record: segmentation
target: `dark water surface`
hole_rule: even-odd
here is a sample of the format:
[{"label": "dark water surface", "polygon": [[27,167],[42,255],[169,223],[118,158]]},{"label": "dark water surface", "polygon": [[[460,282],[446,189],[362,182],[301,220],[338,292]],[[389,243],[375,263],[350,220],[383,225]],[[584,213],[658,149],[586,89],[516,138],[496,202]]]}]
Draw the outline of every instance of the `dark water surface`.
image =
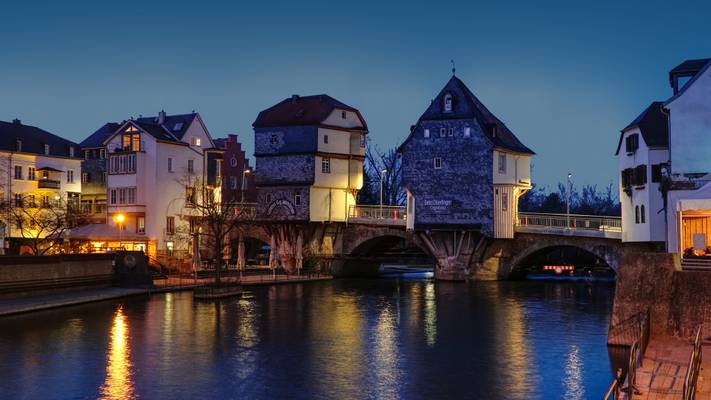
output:
[{"label": "dark water surface", "polygon": [[0,399],[71,399],[98,398],[187,399],[210,398],[260,399],[436,399],[600,399],[612,377],[612,368],[605,343],[614,286],[576,283],[518,282],[437,283],[430,281],[374,280],[342,280],[251,289],[254,297],[213,302],[193,302],[191,293],[164,294],[60,309],[0,319]]}]

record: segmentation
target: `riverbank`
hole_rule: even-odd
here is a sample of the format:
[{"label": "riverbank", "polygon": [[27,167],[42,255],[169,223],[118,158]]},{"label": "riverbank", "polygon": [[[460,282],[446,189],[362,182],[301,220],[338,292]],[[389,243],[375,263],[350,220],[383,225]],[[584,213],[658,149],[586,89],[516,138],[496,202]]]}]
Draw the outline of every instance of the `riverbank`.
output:
[{"label": "riverbank", "polygon": [[[50,309],[71,306],[135,296],[186,290],[192,290],[196,287],[208,284],[215,280],[211,278],[201,278],[197,279],[181,277],[169,277],[155,282],[156,286],[152,288],[126,288],[110,287],[94,289],[71,291],[59,293],[0,300],[0,317]],[[333,277],[321,275],[304,275],[300,276],[274,275],[253,275],[240,277],[229,277],[222,280],[226,282],[239,283],[244,286],[251,286],[298,283],[329,280]]]}]

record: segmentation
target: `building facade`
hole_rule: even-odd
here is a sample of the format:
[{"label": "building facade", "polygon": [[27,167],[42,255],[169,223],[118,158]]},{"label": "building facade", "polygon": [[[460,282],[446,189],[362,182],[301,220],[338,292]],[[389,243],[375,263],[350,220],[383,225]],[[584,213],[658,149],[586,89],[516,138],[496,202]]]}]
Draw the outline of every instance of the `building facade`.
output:
[{"label": "building facade", "polygon": [[661,185],[663,168],[668,168],[669,156],[669,136],[667,118],[663,111],[663,102],[653,102],[640,115],[621,131],[616,154],[618,158],[620,174],[619,196],[621,204],[622,222],[622,241],[627,242],[664,242],[666,238],[666,225],[664,209],[664,198]]},{"label": "building facade", "polygon": [[82,208],[84,212],[90,215],[91,222],[96,223],[106,223],[107,219],[107,164],[106,149],[104,145],[104,141],[121,127],[121,124],[110,122],[105,124],[83,141],[80,144],[83,156],[81,178],[82,185],[81,202]]},{"label": "building facade", "polygon": [[[79,145],[36,127],[22,124],[20,120],[9,122],[0,121],[0,198],[11,210],[28,209],[28,217],[36,215],[39,209],[53,205],[78,208],[81,189],[81,154]],[[3,244],[2,248],[16,254],[21,251],[20,246],[26,239],[44,236],[34,221],[20,221],[16,213],[9,211],[1,217],[0,227],[3,231],[2,238],[8,242]]]},{"label": "building facade", "polygon": [[260,113],[254,123],[256,168],[255,177],[257,188],[257,217],[261,219],[275,219],[291,221],[310,221],[317,222],[346,221],[350,207],[355,205],[356,196],[363,183],[363,163],[365,151],[365,136],[368,132],[366,123],[358,110],[327,95],[301,96],[295,95]]},{"label": "building facade", "polygon": [[461,229],[477,231],[488,237],[513,238],[517,215],[519,197],[531,188],[530,161],[533,152],[519,141],[513,133],[483,105],[459,78],[453,76],[412,128],[409,136],[397,151],[402,155],[403,183],[407,192],[407,229]]},{"label": "building facade", "polygon": [[221,166],[219,166],[221,178],[221,196],[224,201],[230,203],[255,203],[257,197],[253,171],[248,159],[238,139],[237,135],[230,134],[227,138],[214,139],[216,147],[222,150]]},{"label": "building facade", "polygon": [[[119,231],[119,237],[113,241],[121,241],[120,247],[136,250],[144,250],[150,255],[188,253],[192,248],[192,233],[196,226],[196,216],[190,206],[190,199],[194,200],[199,187],[206,184],[206,149],[214,148],[214,143],[199,114],[195,113],[169,116],[162,111],[155,117],[145,117],[127,121],[103,142],[107,156],[107,224]],[[111,243],[104,242],[92,244],[96,247],[111,247]]]}]

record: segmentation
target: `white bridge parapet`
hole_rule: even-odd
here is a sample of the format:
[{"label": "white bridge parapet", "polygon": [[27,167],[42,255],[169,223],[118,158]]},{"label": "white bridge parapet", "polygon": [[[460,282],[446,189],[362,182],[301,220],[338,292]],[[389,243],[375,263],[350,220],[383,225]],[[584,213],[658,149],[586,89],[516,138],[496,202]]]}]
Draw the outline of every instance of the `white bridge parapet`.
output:
[{"label": "white bridge parapet", "polygon": [[352,205],[349,207],[348,218],[348,223],[355,223],[375,225],[404,226],[406,225],[406,206]]},{"label": "white bridge parapet", "polygon": [[515,228],[516,232],[571,236],[596,237],[600,238],[621,239],[622,235],[622,230],[621,217],[617,216],[596,216],[590,215],[568,214],[528,213],[519,213],[517,224]]}]

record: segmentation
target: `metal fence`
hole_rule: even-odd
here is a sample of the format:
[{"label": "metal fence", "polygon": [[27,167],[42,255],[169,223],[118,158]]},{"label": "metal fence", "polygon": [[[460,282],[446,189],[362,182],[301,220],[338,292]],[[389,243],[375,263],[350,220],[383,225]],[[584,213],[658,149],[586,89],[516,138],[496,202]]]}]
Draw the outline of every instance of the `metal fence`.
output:
[{"label": "metal fence", "polygon": [[348,218],[348,222],[385,225],[406,225],[406,206],[352,205],[349,207]]},{"label": "metal fence", "polygon": [[694,347],[691,354],[685,377],[683,388],[683,400],[694,400],[696,397],[696,389],[702,358],[702,342],[701,329],[700,325],[697,329],[694,342]]},{"label": "metal fence", "polygon": [[[639,394],[636,384],[636,373],[637,369],[642,363],[649,342],[650,334],[650,311],[647,310],[634,315],[630,318],[618,324],[614,327],[610,328],[610,335],[615,337],[616,341],[630,343],[626,340],[632,341],[627,365],[626,378],[623,380],[621,368],[618,370],[603,399],[618,399],[621,391],[625,391],[628,399],[632,399],[633,394]],[[626,387],[623,387],[623,381],[626,381]]]},{"label": "metal fence", "polygon": [[622,232],[621,217],[613,216],[598,216],[574,214],[558,214],[536,213],[519,213],[517,225],[523,227],[538,227],[568,229],[581,230],[587,230],[605,232]]}]

